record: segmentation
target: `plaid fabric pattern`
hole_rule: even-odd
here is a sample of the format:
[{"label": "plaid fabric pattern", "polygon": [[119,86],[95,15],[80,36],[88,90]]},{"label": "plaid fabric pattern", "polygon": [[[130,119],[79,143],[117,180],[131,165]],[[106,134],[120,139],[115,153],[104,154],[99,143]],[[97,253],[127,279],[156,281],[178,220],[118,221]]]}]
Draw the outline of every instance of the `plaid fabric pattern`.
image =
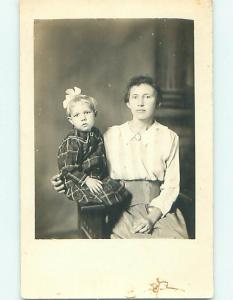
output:
[{"label": "plaid fabric pattern", "polygon": [[[119,181],[111,179],[108,174],[105,151],[103,138],[100,132],[97,128],[93,127],[90,132],[81,132],[75,129],[68,134],[59,147],[58,154],[58,165],[61,176],[66,186],[66,194],[69,200],[78,201],[80,205],[103,204],[110,206],[123,201],[129,197],[129,192],[125,189],[123,184]],[[89,189],[85,183],[85,180],[87,176],[98,179],[102,181],[103,192],[98,194],[93,194]]]}]

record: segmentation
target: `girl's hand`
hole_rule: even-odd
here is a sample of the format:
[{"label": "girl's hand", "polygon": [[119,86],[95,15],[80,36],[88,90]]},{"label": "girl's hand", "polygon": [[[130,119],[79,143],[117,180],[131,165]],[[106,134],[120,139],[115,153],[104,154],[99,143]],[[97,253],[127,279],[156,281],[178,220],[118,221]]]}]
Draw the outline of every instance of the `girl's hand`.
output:
[{"label": "girl's hand", "polygon": [[141,218],[134,224],[133,229],[133,233],[138,233],[136,232],[143,233],[148,233],[152,230],[153,226],[153,224],[150,219],[145,218]]},{"label": "girl's hand", "polygon": [[57,191],[59,193],[65,193],[65,186],[60,178],[60,175],[58,174],[56,175],[55,175],[50,179],[52,180],[50,180],[53,187],[55,191]]},{"label": "girl's hand", "polygon": [[88,176],[85,180],[85,182],[88,187],[92,193],[97,193],[97,194],[102,192],[103,191],[102,182],[99,180],[92,178]]}]

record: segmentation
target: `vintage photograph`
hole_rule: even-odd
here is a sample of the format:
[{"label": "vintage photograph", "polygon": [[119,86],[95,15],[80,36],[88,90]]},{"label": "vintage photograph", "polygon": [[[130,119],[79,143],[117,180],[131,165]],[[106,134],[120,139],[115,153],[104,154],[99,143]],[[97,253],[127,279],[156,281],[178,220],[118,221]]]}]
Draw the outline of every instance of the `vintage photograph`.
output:
[{"label": "vintage photograph", "polygon": [[213,294],[213,194],[212,47],[212,5],[210,0],[142,0],[135,1],[93,0],[55,0],[51,1],[22,0],[20,6],[20,202],[21,270],[21,298],[31,299],[170,298],[210,298]]},{"label": "vintage photograph", "polygon": [[195,239],[195,135],[194,24],[193,20],[159,18],[142,19],[90,19],[34,20],[34,107],[35,131],[35,239],[74,239],[78,238],[99,239],[135,239],[139,238],[160,239]]}]

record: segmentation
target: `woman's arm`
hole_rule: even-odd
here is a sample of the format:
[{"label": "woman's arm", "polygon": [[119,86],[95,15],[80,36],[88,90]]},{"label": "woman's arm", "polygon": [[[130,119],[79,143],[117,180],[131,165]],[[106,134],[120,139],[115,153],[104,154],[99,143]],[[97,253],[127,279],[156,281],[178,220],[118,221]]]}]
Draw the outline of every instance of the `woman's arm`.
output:
[{"label": "woman's arm", "polygon": [[153,199],[150,204],[149,209],[149,213],[147,218],[142,218],[138,220],[134,226],[134,232],[149,233],[153,227],[156,222],[170,210],[173,203],[176,199],[179,193],[180,176],[179,163],[179,140],[177,135],[175,135],[172,142],[170,149],[169,156],[166,162],[166,168],[165,172],[164,181],[161,187],[161,191],[160,195]]},{"label": "woman's arm", "polygon": [[172,141],[168,158],[166,161],[166,167],[163,184],[160,186],[161,191],[160,195],[152,200],[150,204],[150,207],[155,207],[161,210],[162,216],[166,215],[169,211],[170,210],[173,203],[176,199],[179,193],[180,185],[180,178],[179,155],[179,139],[177,135],[175,134]]}]

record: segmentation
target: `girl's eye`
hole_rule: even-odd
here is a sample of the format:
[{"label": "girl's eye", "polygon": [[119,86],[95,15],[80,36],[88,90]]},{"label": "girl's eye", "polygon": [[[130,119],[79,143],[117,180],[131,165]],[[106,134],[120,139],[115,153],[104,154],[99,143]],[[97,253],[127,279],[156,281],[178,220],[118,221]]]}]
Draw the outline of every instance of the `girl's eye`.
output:
[{"label": "girl's eye", "polygon": [[92,112],[89,111],[87,111],[83,113],[87,114],[90,114]]},{"label": "girl's eye", "polygon": [[152,97],[150,95],[146,95],[145,97],[146,99],[150,99]]},{"label": "girl's eye", "polygon": [[132,99],[137,99],[137,95],[132,95]]}]

